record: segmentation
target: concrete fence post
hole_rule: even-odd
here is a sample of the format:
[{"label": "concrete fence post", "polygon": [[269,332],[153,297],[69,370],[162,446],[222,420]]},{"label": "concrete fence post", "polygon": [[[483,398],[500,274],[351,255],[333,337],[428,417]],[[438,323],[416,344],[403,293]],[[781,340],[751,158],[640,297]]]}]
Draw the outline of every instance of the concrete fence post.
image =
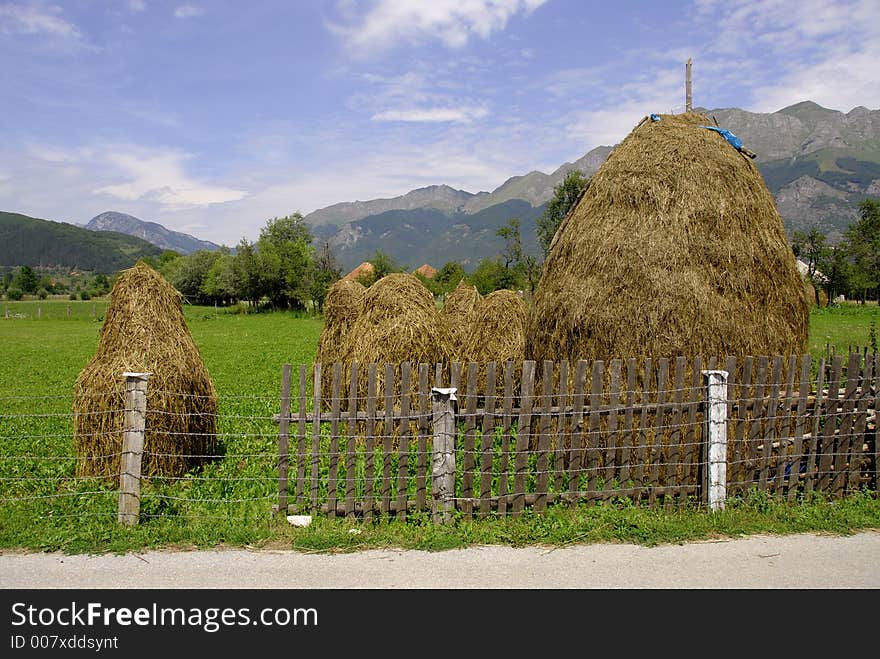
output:
[{"label": "concrete fence post", "polygon": [[144,443],[146,408],[147,381],[151,373],[140,373],[126,372],[122,374],[126,379],[124,428],[120,462],[120,481],[118,507],[118,523],[127,526],[137,525],[139,520],[141,475]]},{"label": "concrete fence post", "polygon": [[453,404],[456,400],[456,388],[432,388],[433,439],[432,462],[432,503],[434,523],[446,523],[451,520],[454,504],[456,466],[455,461],[455,443],[456,431]]},{"label": "concrete fence post", "polygon": [[724,510],[726,495],[727,455],[727,388],[728,372],[721,370],[701,371],[704,377],[705,391],[704,451],[702,489],[705,502],[711,511]]}]

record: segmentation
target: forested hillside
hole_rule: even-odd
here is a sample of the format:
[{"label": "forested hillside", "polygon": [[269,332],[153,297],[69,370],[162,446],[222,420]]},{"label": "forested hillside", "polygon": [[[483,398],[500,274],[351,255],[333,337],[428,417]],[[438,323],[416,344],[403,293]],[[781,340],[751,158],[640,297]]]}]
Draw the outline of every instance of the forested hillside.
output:
[{"label": "forested hillside", "polygon": [[114,232],[92,231],[66,223],[40,219],[14,213],[0,211],[0,267],[14,267],[24,265],[39,268],[54,268],[58,267],[99,272],[109,274],[131,266],[140,258],[152,256],[157,257],[164,250],[138,238]]}]

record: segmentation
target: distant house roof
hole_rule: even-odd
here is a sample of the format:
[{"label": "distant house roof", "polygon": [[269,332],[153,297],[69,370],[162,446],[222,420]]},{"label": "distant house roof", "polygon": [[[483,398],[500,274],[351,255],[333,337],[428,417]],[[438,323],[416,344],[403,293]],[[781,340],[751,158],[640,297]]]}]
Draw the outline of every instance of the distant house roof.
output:
[{"label": "distant house roof", "polygon": [[363,262],[349,273],[342,278],[344,279],[353,281],[365,276],[373,275],[374,271],[374,266],[369,262]]},{"label": "distant house roof", "polygon": [[431,279],[435,277],[438,273],[438,270],[428,264],[424,264],[414,271],[426,278]]}]

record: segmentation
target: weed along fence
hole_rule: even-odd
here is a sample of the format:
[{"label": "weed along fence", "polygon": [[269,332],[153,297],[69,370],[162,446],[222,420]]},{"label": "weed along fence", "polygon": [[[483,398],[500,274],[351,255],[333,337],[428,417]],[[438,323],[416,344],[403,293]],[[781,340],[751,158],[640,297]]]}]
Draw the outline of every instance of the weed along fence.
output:
[{"label": "weed along fence", "polygon": [[519,516],[527,507],[540,512],[550,505],[626,498],[651,505],[705,504],[711,509],[723,508],[726,498],[757,489],[791,500],[814,491],[838,498],[863,489],[877,490],[878,427],[877,416],[880,367],[878,356],[853,353],[814,364],[809,356],[727,358],[723,364],[694,358],[599,361],[451,365],[372,364],[346,370],[338,363],[322,376],[322,365],[283,367],[278,450],[278,511],[369,518],[380,515],[402,518],[413,512],[430,512],[436,522],[450,519],[454,510],[469,518],[497,514]]}]

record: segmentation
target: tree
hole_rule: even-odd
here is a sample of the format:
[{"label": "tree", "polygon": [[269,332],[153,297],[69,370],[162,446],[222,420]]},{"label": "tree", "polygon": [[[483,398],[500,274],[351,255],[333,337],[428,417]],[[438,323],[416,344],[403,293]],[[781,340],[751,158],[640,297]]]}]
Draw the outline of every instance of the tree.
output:
[{"label": "tree", "polygon": [[373,267],[372,275],[359,278],[360,283],[367,287],[371,286],[374,283],[385,276],[392,273],[403,272],[404,268],[391,256],[378,249],[368,261]]},{"label": "tree", "polygon": [[855,224],[851,225],[844,233],[844,242],[851,261],[853,272],[853,285],[859,292],[863,303],[869,291],[874,290],[875,294],[880,286],[880,200],[866,199],[859,204],[859,217]]},{"label": "tree", "polygon": [[329,242],[325,241],[321,250],[315,257],[310,278],[310,292],[313,308],[318,312],[322,312],[324,300],[330,286],[342,276],[342,270],[338,265],[330,248]]},{"label": "tree", "polygon": [[562,221],[589,185],[590,179],[579,170],[573,170],[568,172],[562,182],[554,187],[553,196],[542,214],[537,220],[537,230],[538,238],[545,260],[549,252],[551,242]]},{"label": "tree", "polygon": [[201,287],[201,294],[206,301],[227,305],[237,300],[238,294],[235,275],[234,258],[228,249],[223,249],[208,269]]},{"label": "tree", "polygon": [[508,268],[498,259],[485,258],[479,262],[473,273],[469,277],[471,284],[475,286],[481,295],[487,295],[496,290],[516,287],[516,283],[512,271]]},{"label": "tree", "polygon": [[259,258],[254,244],[242,238],[237,247],[233,263],[233,270],[235,279],[236,295],[238,299],[249,301],[253,307],[258,306],[264,294],[263,283]]},{"label": "tree", "polygon": [[265,293],[273,307],[278,308],[305,309],[310,296],[308,276],[313,258],[312,235],[302,216],[298,211],[286,217],[269,220],[261,231],[257,244],[257,251],[262,270]]},{"label": "tree", "polygon": [[806,263],[808,269],[807,274],[810,279],[814,280],[818,263],[823,254],[823,251],[826,247],[826,237],[815,226],[807,233],[795,230],[792,234],[792,249],[796,257],[800,259]]},{"label": "tree", "polygon": [[523,286],[533,293],[540,274],[540,268],[535,258],[524,251],[522,244],[520,229],[520,220],[516,218],[511,218],[506,225],[498,229],[495,234],[505,239],[505,246],[500,256],[504,262],[504,267],[511,272],[510,278],[513,282],[511,288]]},{"label": "tree", "polygon": [[25,265],[20,267],[17,272],[13,281],[12,285],[16,287],[26,294],[31,294],[36,293],[39,284],[37,275],[36,274],[31,267]]},{"label": "tree", "polygon": [[207,301],[203,291],[203,286],[209,270],[219,256],[219,252],[207,250],[198,250],[190,254],[182,257],[174,262],[175,268],[171,281],[175,288],[191,303],[197,303]]},{"label": "tree", "polygon": [[[842,293],[848,293],[850,284],[851,268],[846,249],[842,244],[823,248],[818,258],[818,265],[824,277],[821,281],[829,300],[833,300],[836,296]],[[819,285],[819,281],[814,285]]]}]

